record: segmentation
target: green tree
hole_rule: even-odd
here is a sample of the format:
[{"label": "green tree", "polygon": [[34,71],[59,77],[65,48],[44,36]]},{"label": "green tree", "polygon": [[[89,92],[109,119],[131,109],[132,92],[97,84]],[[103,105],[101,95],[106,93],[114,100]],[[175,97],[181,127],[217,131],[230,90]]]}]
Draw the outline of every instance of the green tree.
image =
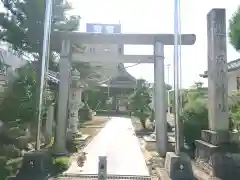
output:
[{"label": "green tree", "polygon": [[235,13],[234,13],[229,21],[229,34],[230,42],[232,45],[237,51],[240,50],[240,7],[238,7],[238,8]]},{"label": "green tree", "polygon": [[[32,54],[38,61],[41,57],[44,25],[45,12],[46,0],[24,0],[26,1],[18,0],[1,0],[3,4],[7,11],[0,14],[1,35],[0,39],[7,42],[11,44],[13,49],[20,53],[24,53],[26,52]],[[57,10],[55,5],[53,9],[59,11],[61,15],[57,18],[52,18],[52,30],[57,31],[72,31],[77,29],[79,24],[79,16],[66,16],[66,11],[71,10],[71,6],[67,3],[61,6],[58,6]],[[52,57],[55,57],[54,52],[52,47],[51,51]]]},{"label": "green tree", "polygon": [[229,95],[228,99],[229,109],[229,119],[230,125],[229,123],[230,129],[231,130],[240,130],[240,105],[239,96],[240,92],[238,91],[234,91]]},{"label": "green tree", "polygon": [[[4,6],[6,11],[0,14],[0,40],[7,42],[11,47],[17,54],[31,54],[37,62],[33,65],[31,70],[27,68],[28,73],[32,74],[32,69],[36,73],[34,77],[36,84],[31,85],[31,82],[26,82],[21,80],[21,84],[22,88],[26,88],[32,86],[31,93],[38,97],[30,100],[36,102],[29,102],[27,106],[31,109],[38,105],[40,84],[41,70],[41,59],[43,38],[44,26],[45,12],[46,0],[1,0]],[[59,6],[54,5],[54,12],[58,11],[59,13],[58,18],[52,18],[52,31],[72,31],[77,29],[79,24],[79,16],[67,16],[66,12],[72,8],[67,2],[63,5]],[[51,46],[50,51],[50,59],[49,68],[55,70],[57,69],[57,65],[54,60],[58,57],[59,52]],[[61,0],[54,1],[57,3],[61,2]],[[18,104],[21,110],[20,106],[24,106],[22,104]],[[32,91],[36,89],[36,93]],[[37,108],[36,108],[34,112],[37,112]],[[22,78],[20,73],[20,79]],[[26,108],[23,109],[27,110]]]},{"label": "green tree", "polygon": [[195,82],[193,86],[191,88],[184,91],[184,102],[183,111],[180,118],[181,119],[181,123],[183,126],[183,133],[185,141],[188,146],[193,153],[195,149],[195,140],[201,139],[201,130],[209,128],[208,127],[208,110],[206,104],[206,99],[204,98],[205,92],[206,89],[203,87],[203,83],[201,82]]},{"label": "green tree", "polygon": [[189,102],[195,101],[200,98],[201,99],[203,99],[206,92],[206,88],[203,87],[203,83],[201,82],[195,82],[193,86],[189,89],[183,91],[183,105],[185,105]]},{"label": "green tree", "polygon": [[203,99],[197,98],[197,99],[190,101],[186,104],[183,110],[183,112],[180,118],[181,118],[181,122],[183,123],[183,130],[184,138],[186,143],[193,152],[195,149],[195,140],[197,140],[201,139],[201,130],[209,128],[208,127],[208,110],[205,102]]},{"label": "green tree", "polygon": [[7,96],[4,100],[0,107],[0,116],[1,120],[9,122],[10,121],[15,121],[16,119],[20,119],[24,121],[22,122],[27,122],[32,121],[35,111],[34,111],[36,96],[36,89],[35,91],[36,85],[36,73],[33,68],[31,64],[27,64],[27,65],[19,69],[18,70],[18,74],[19,76],[13,84],[11,90],[8,91],[8,95]]},{"label": "green tree", "polygon": [[196,81],[192,87],[195,89],[199,90],[203,88],[203,82],[199,81],[197,83]]},{"label": "green tree", "polygon": [[150,89],[149,85],[145,80],[141,79],[139,80],[138,81],[138,86],[134,93],[131,95],[130,100],[130,107],[133,113],[133,116],[139,118],[143,128],[147,127],[145,125],[145,123],[146,119],[151,116],[152,112],[151,106],[150,104],[152,100],[151,96],[150,95]]},{"label": "green tree", "polygon": [[96,88],[91,88],[87,89],[84,93],[84,101],[87,105],[88,103],[89,108],[93,110],[100,110],[107,109],[106,101],[108,100],[108,94],[103,91],[105,90],[98,88],[94,87]]}]

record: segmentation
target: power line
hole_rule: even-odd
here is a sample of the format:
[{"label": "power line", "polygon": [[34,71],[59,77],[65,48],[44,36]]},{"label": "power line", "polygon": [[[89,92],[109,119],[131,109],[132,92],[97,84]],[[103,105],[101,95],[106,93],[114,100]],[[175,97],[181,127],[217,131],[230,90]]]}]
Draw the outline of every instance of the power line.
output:
[{"label": "power line", "polygon": [[[136,64],[124,67],[122,67],[126,70],[128,68],[136,66],[142,63],[136,63]],[[112,76],[106,80],[101,81],[100,83],[106,82],[111,80],[114,76]]]},{"label": "power line", "polygon": [[142,63],[136,63],[136,64],[124,67],[125,69],[136,66]]}]

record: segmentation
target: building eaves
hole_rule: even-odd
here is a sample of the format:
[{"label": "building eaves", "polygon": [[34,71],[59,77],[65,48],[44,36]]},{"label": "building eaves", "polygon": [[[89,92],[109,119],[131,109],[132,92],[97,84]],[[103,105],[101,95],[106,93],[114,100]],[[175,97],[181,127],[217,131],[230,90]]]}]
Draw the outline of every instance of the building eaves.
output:
[{"label": "building eaves", "polygon": [[[232,61],[228,63],[228,72],[236,71],[236,70],[240,69],[240,58],[237,59]],[[208,76],[208,71],[204,71],[204,72],[205,73],[198,75],[203,78],[207,78]]]}]

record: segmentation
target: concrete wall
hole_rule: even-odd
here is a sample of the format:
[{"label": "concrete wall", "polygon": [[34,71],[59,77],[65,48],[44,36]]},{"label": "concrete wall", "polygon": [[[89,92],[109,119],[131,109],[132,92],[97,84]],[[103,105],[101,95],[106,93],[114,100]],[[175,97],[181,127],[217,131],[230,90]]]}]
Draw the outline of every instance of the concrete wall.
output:
[{"label": "concrete wall", "polygon": [[[237,89],[237,77],[240,77],[240,69],[234,71],[228,72],[228,93],[230,96],[233,92],[234,91],[238,90]],[[207,78],[206,79],[207,81]]]},{"label": "concrete wall", "polygon": [[234,90],[237,90],[237,77],[240,77],[240,69],[239,69],[235,71],[233,71],[228,73],[228,94],[231,95]]}]

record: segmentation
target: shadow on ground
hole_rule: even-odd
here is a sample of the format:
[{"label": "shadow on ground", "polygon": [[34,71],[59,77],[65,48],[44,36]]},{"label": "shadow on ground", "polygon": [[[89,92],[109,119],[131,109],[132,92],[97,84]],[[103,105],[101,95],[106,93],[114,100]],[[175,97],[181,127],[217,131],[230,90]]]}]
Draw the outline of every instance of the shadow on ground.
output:
[{"label": "shadow on ground", "polygon": [[154,131],[150,129],[137,129],[136,128],[135,133],[137,137],[141,137],[149,135],[153,133]]}]

